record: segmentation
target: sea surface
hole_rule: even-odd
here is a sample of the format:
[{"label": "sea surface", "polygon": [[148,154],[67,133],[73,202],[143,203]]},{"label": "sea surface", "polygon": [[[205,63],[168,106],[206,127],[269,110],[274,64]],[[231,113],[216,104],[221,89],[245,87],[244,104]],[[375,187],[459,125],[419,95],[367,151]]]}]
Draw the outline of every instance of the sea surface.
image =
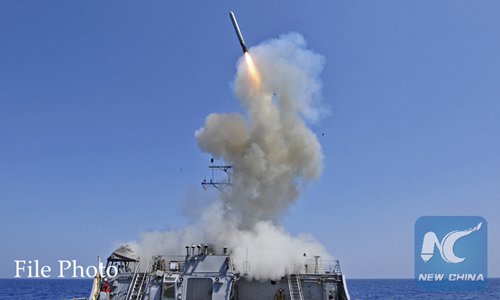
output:
[{"label": "sea surface", "polygon": [[488,285],[485,289],[480,291],[458,292],[436,292],[428,293],[420,291],[415,288],[415,281],[412,279],[361,279],[347,280],[348,289],[352,300],[380,299],[415,300],[425,299],[438,300],[493,300],[500,299],[500,278],[488,279]]},{"label": "sea surface", "polygon": [[[480,292],[442,293],[424,293],[416,290],[413,279],[355,279],[346,281],[352,300],[379,299],[390,300],[394,299],[407,300],[419,299],[444,300],[450,299],[457,300],[491,300],[500,299],[500,279],[489,279],[488,287],[484,290]],[[0,279],[0,299],[3,300],[11,299],[20,300],[38,299],[43,300],[59,300],[70,299],[74,297],[88,297],[92,284],[92,280],[84,279],[78,280],[38,279]]]}]

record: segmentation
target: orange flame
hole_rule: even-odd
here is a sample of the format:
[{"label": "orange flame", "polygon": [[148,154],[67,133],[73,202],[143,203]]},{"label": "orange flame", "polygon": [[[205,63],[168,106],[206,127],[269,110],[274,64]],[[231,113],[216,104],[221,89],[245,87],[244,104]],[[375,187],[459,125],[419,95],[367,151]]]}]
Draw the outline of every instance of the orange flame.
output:
[{"label": "orange flame", "polygon": [[252,58],[248,52],[245,52],[244,54],[246,62],[247,67],[250,77],[255,85],[256,88],[260,88],[261,82],[260,76],[258,71],[254,63]]}]

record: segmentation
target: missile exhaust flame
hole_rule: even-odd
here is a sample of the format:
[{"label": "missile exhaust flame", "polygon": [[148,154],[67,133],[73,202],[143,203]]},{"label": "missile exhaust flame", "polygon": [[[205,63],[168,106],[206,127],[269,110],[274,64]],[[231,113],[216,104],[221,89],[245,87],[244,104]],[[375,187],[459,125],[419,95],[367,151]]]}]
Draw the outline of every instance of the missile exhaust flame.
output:
[{"label": "missile exhaust flame", "polygon": [[259,73],[253,60],[251,56],[248,52],[245,52],[244,54],[247,68],[251,79],[254,84],[254,87],[258,89],[260,88],[261,82]]}]

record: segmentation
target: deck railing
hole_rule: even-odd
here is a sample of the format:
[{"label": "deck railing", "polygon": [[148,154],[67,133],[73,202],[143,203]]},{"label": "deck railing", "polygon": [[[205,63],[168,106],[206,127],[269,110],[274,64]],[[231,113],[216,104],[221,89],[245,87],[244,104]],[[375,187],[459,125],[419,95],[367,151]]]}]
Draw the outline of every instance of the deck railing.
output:
[{"label": "deck railing", "polygon": [[320,258],[316,259],[303,258],[301,266],[300,264],[300,260],[298,260],[295,272],[299,273],[310,274],[335,274],[340,275],[342,274],[340,266],[339,260],[325,260]]}]

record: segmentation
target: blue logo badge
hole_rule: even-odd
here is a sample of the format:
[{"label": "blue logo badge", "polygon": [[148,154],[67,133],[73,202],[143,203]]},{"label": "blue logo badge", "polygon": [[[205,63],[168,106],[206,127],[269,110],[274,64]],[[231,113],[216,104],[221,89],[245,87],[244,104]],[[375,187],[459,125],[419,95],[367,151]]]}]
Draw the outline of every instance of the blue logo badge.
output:
[{"label": "blue logo badge", "polygon": [[415,277],[417,289],[430,291],[472,290],[485,288],[487,281],[487,224],[484,218],[476,216],[426,216],[418,219],[415,224]]}]

